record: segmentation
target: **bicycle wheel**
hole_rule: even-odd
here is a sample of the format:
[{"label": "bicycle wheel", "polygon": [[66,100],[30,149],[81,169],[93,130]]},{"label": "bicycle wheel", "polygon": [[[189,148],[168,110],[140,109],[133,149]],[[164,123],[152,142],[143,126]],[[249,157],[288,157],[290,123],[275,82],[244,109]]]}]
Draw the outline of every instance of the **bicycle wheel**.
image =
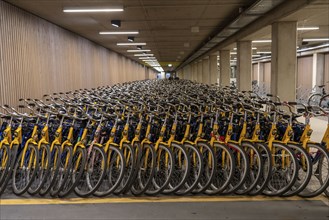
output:
[{"label": "bicycle wheel", "polygon": [[107,154],[107,164],[106,162],[107,167],[105,175],[102,182],[98,188],[94,193],[95,196],[101,197],[106,196],[114,192],[116,189],[120,184],[123,178],[125,170],[125,160],[124,156],[122,152],[118,147],[119,146],[114,146],[110,145]]},{"label": "bicycle wheel", "polygon": [[250,191],[254,189],[260,180],[262,172],[263,172],[263,160],[261,155],[259,151],[252,143],[248,142],[242,142],[241,145],[245,152],[249,161],[249,171],[247,174],[246,179],[244,183],[235,193],[240,195],[249,193]]},{"label": "bicycle wheel", "polygon": [[[93,146],[92,149],[88,149],[88,152],[87,159],[84,172],[82,172],[82,177],[77,180],[77,184],[74,190],[77,195],[81,197],[87,197],[91,195],[95,192],[102,182],[106,172],[106,163],[107,159],[104,150],[98,146]],[[90,145],[89,148],[91,147]]]},{"label": "bicycle wheel", "polygon": [[69,176],[69,168],[71,167],[73,155],[73,150],[70,146],[68,147],[64,147],[63,150],[60,155],[59,159],[59,163],[58,172],[51,187],[50,191],[50,195],[53,197],[57,197],[60,191],[61,191]]},{"label": "bicycle wheel", "polygon": [[176,195],[184,195],[189,193],[196,187],[203,172],[203,160],[200,151],[193,145],[189,143],[184,143],[184,146],[187,151],[190,162],[190,170],[187,176],[187,179],[184,184],[180,187],[178,191],[175,192]]},{"label": "bicycle wheel", "polygon": [[13,145],[11,149],[9,148],[10,153],[10,157],[9,161],[10,161],[9,169],[6,176],[5,175],[3,183],[0,186],[0,194],[1,196],[6,189],[10,180],[12,179],[12,175],[16,162],[19,145]]},{"label": "bicycle wheel", "polygon": [[148,143],[144,143],[144,145],[137,149],[141,149],[140,152],[140,156],[136,164],[137,168],[136,169],[136,174],[132,185],[131,186],[131,193],[136,196],[142,195],[148,188],[151,183],[152,185],[152,179],[154,175],[155,171],[156,161],[156,154],[154,148]]},{"label": "bicycle wheel", "polygon": [[318,106],[320,105],[320,101],[322,97],[322,95],[317,93],[312,95],[308,98],[308,102],[307,102],[309,106]]},{"label": "bicycle wheel", "polygon": [[304,190],[304,189],[308,184],[310,180],[312,173],[312,163],[310,158],[308,154],[305,149],[298,145],[292,144],[288,144],[288,147],[291,148],[296,156],[298,164],[299,164],[297,174],[298,175],[294,185],[287,192],[280,196],[285,196],[285,197],[297,195],[300,192]]},{"label": "bicycle wheel", "polygon": [[27,192],[31,195],[34,195],[38,193],[41,189],[43,185],[46,181],[50,173],[50,164],[51,158],[49,145],[42,144],[38,152],[39,154],[39,161],[36,162],[40,164],[37,166],[39,167],[38,171],[32,183]]},{"label": "bicycle wheel", "polygon": [[156,164],[155,173],[152,179],[152,183],[145,192],[146,195],[156,195],[162,192],[168,185],[170,181],[173,171],[175,165],[175,161],[173,158],[173,154],[171,150],[167,146],[163,144],[159,144],[158,148],[156,152]]},{"label": "bicycle wheel", "polygon": [[320,100],[319,106],[322,108],[328,109],[329,107],[329,95],[324,95],[326,96],[323,96]]},{"label": "bicycle wheel", "polygon": [[175,164],[172,175],[170,179],[170,181],[166,189],[164,189],[162,193],[164,194],[168,194],[173,193],[180,189],[181,186],[183,186],[187,179],[190,168],[190,158],[187,153],[183,145],[180,144],[172,141],[171,145],[172,153],[173,153],[174,163]]},{"label": "bicycle wheel", "polygon": [[249,174],[249,161],[247,157],[246,152],[238,145],[234,143],[228,143],[228,146],[231,151],[234,158],[235,164],[235,169],[233,172],[233,177],[228,186],[224,191],[219,194],[226,195],[231,194],[233,193],[241,187],[244,183],[246,179]]},{"label": "bicycle wheel", "polygon": [[214,152],[213,148],[211,148],[209,144],[203,141],[201,141],[197,143],[197,148],[200,152],[202,157],[202,166],[204,171],[202,173],[199,179],[199,181],[196,187],[191,193],[196,194],[204,192],[209,187],[212,182],[214,176],[217,163],[215,156],[215,152]]},{"label": "bicycle wheel", "polygon": [[125,166],[126,164],[124,175],[122,180],[121,181],[121,182],[117,188],[113,193],[117,195],[120,194],[129,190],[129,187],[131,184],[132,179],[134,175],[133,176],[136,164],[135,166],[135,154],[134,150],[131,145],[127,143],[123,143],[122,148],[123,149],[121,149],[125,159]]},{"label": "bicycle wheel", "polygon": [[235,160],[233,155],[231,151],[228,147],[216,141],[215,141],[213,146],[215,154],[216,165],[214,177],[210,186],[209,187],[205,192],[206,194],[211,195],[217,194],[223,192],[229,185],[233,177],[235,169]]},{"label": "bicycle wheel", "polygon": [[70,194],[74,189],[79,182],[79,181],[83,174],[86,162],[87,157],[87,153],[85,148],[82,148],[78,147],[74,153],[72,158],[72,162],[68,168],[67,170],[68,172],[68,177],[66,181],[64,182],[63,187],[59,193],[58,194],[59,197],[64,197]]},{"label": "bicycle wheel", "polygon": [[285,145],[278,143],[272,143],[272,158],[273,162],[272,171],[269,181],[266,188],[264,189],[263,193],[268,196],[279,196],[289,191],[294,184],[298,175],[298,164],[296,158],[293,151]]},{"label": "bicycle wheel", "polygon": [[18,195],[22,195],[23,194],[28,190],[34,179],[38,171],[39,165],[37,161],[39,161],[39,156],[37,146],[35,146],[31,144],[30,144],[26,147],[26,151],[24,155],[24,150],[21,152],[16,162],[13,170],[12,183],[13,190],[14,194]]},{"label": "bicycle wheel", "polygon": [[319,144],[308,143],[310,144],[307,144],[307,149],[306,149],[310,157],[313,164],[312,175],[310,180],[308,184],[304,190],[298,194],[300,196],[305,198],[309,198],[314,197],[319,195],[325,191],[329,185],[329,171],[328,167],[329,159],[329,154],[327,150],[322,146]]},{"label": "bicycle wheel", "polygon": [[11,154],[10,149],[8,145],[2,145],[0,151],[0,186],[5,181],[6,177],[8,174],[11,161]]},{"label": "bicycle wheel", "polygon": [[267,185],[270,179],[272,171],[272,159],[271,153],[268,147],[265,143],[256,143],[258,142],[254,143],[256,148],[260,153],[262,161],[262,170],[259,181],[258,182],[255,186],[248,194],[251,195],[256,195],[261,194]]},{"label": "bicycle wheel", "polygon": [[61,149],[59,145],[54,145],[52,151],[51,151],[50,170],[50,174],[44,183],[39,192],[40,195],[43,196],[47,194],[51,189],[51,188],[56,180],[57,175],[59,172],[60,165],[61,161],[60,160],[61,153]]}]

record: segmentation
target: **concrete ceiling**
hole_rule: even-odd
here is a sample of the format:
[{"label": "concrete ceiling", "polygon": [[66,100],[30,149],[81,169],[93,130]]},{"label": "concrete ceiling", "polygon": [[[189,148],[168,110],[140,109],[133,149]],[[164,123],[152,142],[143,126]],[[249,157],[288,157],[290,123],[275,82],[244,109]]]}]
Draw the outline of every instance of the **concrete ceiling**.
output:
[{"label": "concrete ceiling", "polygon": [[[199,48],[213,36],[230,23],[239,15],[239,10],[247,8],[257,2],[257,0],[5,0],[8,2],[95,42],[103,46],[140,62],[138,58],[134,57],[132,53],[127,53],[127,49],[136,49],[136,46],[123,47],[115,44],[127,42],[127,35],[114,36],[106,35],[99,35],[99,31],[137,30],[141,33],[135,36],[135,42],[145,42],[148,44],[142,49],[150,49],[165,70],[174,70],[180,63],[188,58]],[[294,20],[298,21],[298,26],[320,26],[320,30],[310,31],[298,32],[298,38],[311,37],[328,37],[329,15],[329,0],[316,0],[310,5],[282,19],[283,20]],[[124,6],[124,12],[104,13],[64,13],[63,8],[69,6],[112,6],[115,5],[120,5]],[[271,28],[268,26],[245,38],[250,40],[271,38]],[[121,20],[121,28],[116,28],[111,25],[111,20]],[[268,49],[271,45],[265,44],[256,46],[262,49]],[[190,31],[192,27],[198,27],[199,31],[195,32]],[[227,47],[231,49],[236,45],[233,44]],[[170,63],[174,65],[170,68],[166,65]]]}]

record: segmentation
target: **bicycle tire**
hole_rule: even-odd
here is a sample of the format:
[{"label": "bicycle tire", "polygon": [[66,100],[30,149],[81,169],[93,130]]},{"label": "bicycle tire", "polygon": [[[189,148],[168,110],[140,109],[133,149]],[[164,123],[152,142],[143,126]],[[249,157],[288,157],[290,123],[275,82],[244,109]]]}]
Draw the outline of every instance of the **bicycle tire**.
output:
[{"label": "bicycle tire", "polygon": [[9,169],[7,175],[5,176],[5,180],[3,182],[0,186],[0,196],[2,195],[7,188],[9,182],[12,178],[13,169],[14,169],[16,161],[17,154],[19,146],[20,145],[14,145],[10,150],[10,161],[11,161]]},{"label": "bicycle tire", "polygon": [[244,183],[246,179],[249,174],[249,161],[247,157],[246,153],[242,147],[237,144],[233,143],[227,143],[228,147],[231,151],[233,156],[234,156],[235,166],[235,170],[232,172],[234,173],[229,185],[228,185],[224,191],[220,192],[221,195],[227,195],[232,194],[240,188]]},{"label": "bicycle tire", "polygon": [[[329,168],[321,170],[321,174],[320,173],[319,174],[320,169],[319,165],[321,165],[320,162],[328,164],[329,162],[329,154],[327,150],[322,146],[320,144],[308,143],[307,146],[308,149],[314,148],[318,149],[317,150],[314,155],[309,152],[308,152],[311,158],[311,160],[313,164],[312,175],[308,185],[306,187],[303,191],[298,194],[300,197],[307,198],[311,198],[319,195],[325,191],[328,188],[329,184]],[[325,177],[319,177],[320,175],[322,176],[325,172],[326,173]]]},{"label": "bicycle tire", "polygon": [[121,150],[124,156],[125,160],[125,170],[124,175],[119,185],[113,193],[116,195],[126,192],[129,190],[129,186],[131,185],[132,179],[134,175],[134,171],[136,167],[135,162],[136,164],[135,157],[135,152],[131,145],[128,143],[124,143],[122,144],[122,148]]},{"label": "bicycle tire", "polygon": [[[58,197],[59,192],[61,191],[69,176],[69,168],[71,167],[73,154],[73,150],[70,146],[68,147],[64,147],[62,152],[61,153],[59,161],[60,161],[59,164],[58,172],[52,185],[50,191],[50,196],[54,197]],[[65,167],[66,165],[64,164],[67,164],[67,167]]]},{"label": "bicycle tire", "polygon": [[50,174],[50,164],[51,158],[49,145],[42,144],[40,147],[39,152],[39,159],[38,163],[39,163],[38,167],[39,167],[38,171],[31,185],[27,191],[30,195],[34,195],[39,193],[39,192],[43,186],[43,185],[47,180],[47,179]]},{"label": "bicycle tire", "polygon": [[[291,148],[294,152],[297,158],[297,160],[299,164],[298,175],[294,185],[290,188],[290,190],[280,196],[287,197],[296,195],[300,192],[304,190],[304,189],[308,184],[311,178],[312,172],[312,163],[310,158],[308,154],[304,148],[302,146],[294,144],[288,144],[288,147]],[[301,162],[305,160],[305,163]]]},{"label": "bicycle tire", "polygon": [[[38,165],[40,165],[36,162],[33,166],[35,166],[30,170],[26,167],[31,159],[31,161],[39,161],[39,157],[38,150],[37,146],[30,144],[29,144],[26,149],[26,153],[23,158],[23,155],[24,151],[21,152],[15,164],[13,171],[12,179],[12,183],[13,193],[17,195],[21,195],[25,193],[29,188],[33,181],[38,171]],[[21,177],[25,181],[23,181],[22,185],[18,185],[21,181]],[[20,166],[23,159],[23,167]],[[32,151],[32,157],[31,155],[30,157],[31,153]],[[22,173],[22,175],[18,174]]]},{"label": "bicycle tire", "polygon": [[187,151],[188,155],[190,159],[190,171],[188,174],[187,179],[185,182],[185,184],[180,187],[181,188],[174,193],[177,195],[185,195],[189,193],[197,187],[197,185],[202,174],[204,170],[203,169],[203,159],[199,150],[192,144],[186,142],[185,144],[184,142],[184,146]]},{"label": "bicycle tire", "polygon": [[307,102],[308,106],[320,106],[320,102],[322,98],[322,95],[318,93],[314,93],[316,94],[313,94],[309,97]]},{"label": "bicycle tire", "polygon": [[109,195],[114,192],[119,185],[120,185],[121,181],[123,178],[125,170],[125,160],[124,156],[122,152],[118,147],[118,146],[110,144],[107,154],[107,166],[106,173],[101,184],[98,188],[93,194],[98,197],[103,197]]},{"label": "bicycle tire", "polygon": [[62,189],[58,192],[58,197],[62,198],[68,196],[72,191],[73,193],[74,189],[78,183],[83,174],[85,165],[86,163],[86,150],[85,148],[77,147],[76,151],[74,153],[72,158],[72,162],[68,168],[67,170],[68,172],[68,178],[64,184]]},{"label": "bicycle tire", "polygon": [[164,194],[169,194],[174,193],[179,190],[182,185],[184,185],[188,177],[188,175],[190,168],[190,159],[184,146],[176,142],[172,142],[170,148],[172,149],[173,157],[175,161],[174,164],[175,164],[172,175],[170,179],[170,181],[167,187],[161,192]]},{"label": "bicycle tire", "polygon": [[[268,196],[278,196],[282,195],[288,191],[290,190],[290,189],[294,184],[298,175],[297,173],[298,167],[298,165],[296,157],[293,151],[287,146],[283,144],[279,143],[273,143],[272,145],[274,154],[275,155],[271,154],[273,158],[278,163],[272,164],[272,170],[269,182],[268,181],[267,187],[263,190],[263,194],[267,195]],[[287,166],[283,167],[282,164],[282,152],[288,152],[292,165],[288,167],[293,169],[288,170]],[[277,149],[281,148],[281,150]],[[287,158],[285,155],[285,159]],[[289,176],[287,175],[292,174]],[[286,181],[287,179],[288,183]],[[282,179],[277,179],[280,178]]]},{"label": "bicycle tire", "polygon": [[[156,166],[155,173],[152,179],[152,183],[145,192],[146,195],[154,196],[162,192],[168,185],[170,181],[173,171],[173,167],[175,166],[172,152],[170,148],[169,148],[165,145],[160,143],[156,152]],[[166,156],[168,160],[167,162],[168,162],[166,165]],[[161,178],[164,177],[164,179]]]},{"label": "bicycle tire", "polygon": [[[232,180],[235,168],[235,162],[234,157],[231,151],[227,146],[216,141],[215,141],[213,145],[213,146],[215,153],[216,162],[217,165],[215,169],[216,170],[215,175],[212,182],[206,191],[204,191],[206,195],[207,194],[210,195],[219,194],[224,191],[231,181]],[[224,151],[226,156],[227,161],[222,161],[222,155]]]},{"label": "bicycle tire", "polygon": [[101,184],[105,175],[106,171],[106,164],[107,158],[104,151],[101,147],[97,146],[93,146],[90,153],[89,152],[87,156],[88,156],[84,172],[82,172],[82,176],[76,181],[78,181],[74,189],[74,191],[78,196],[83,197],[87,197],[93,194],[98,188]]},{"label": "bicycle tire", "polygon": [[136,164],[137,168],[136,167],[137,172],[132,185],[131,186],[131,193],[136,196],[142,195],[148,188],[151,183],[152,185],[152,180],[155,172],[156,160],[156,154],[154,148],[148,143],[144,143],[142,147],[141,148],[141,154]]},{"label": "bicycle tire", "polygon": [[5,181],[7,174],[8,176],[11,160],[11,151],[9,146],[7,145],[2,145],[0,151],[0,185]]},{"label": "bicycle tire", "polygon": [[199,150],[201,154],[203,163],[202,166],[204,171],[201,176],[200,175],[199,181],[195,189],[190,193],[195,194],[203,193],[211,184],[215,174],[215,170],[217,166],[217,162],[215,158],[215,154],[213,149],[207,142],[203,141],[199,141],[196,146]]},{"label": "bicycle tire", "polygon": [[247,194],[249,195],[257,195],[262,194],[263,191],[266,187],[270,179],[272,171],[272,159],[271,153],[267,145],[264,143],[255,142],[254,144],[257,149],[259,150],[262,160],[262,167],[263,167],[259,182],[255,185],[253,189]]},{"label": "bicycle tire", "polygon": [[249,161],[249,166],[250,168],[248,174],[244,183],[239,189],[234,192],[239,195],[247,194],[256,187],[261,178],[261,175],[263,171],[263,160],[259,150],[250,142],[242,142],[241,145],[245,151],[247,155],[247,157]]},{"label": "bicycle tire", "polygon": [[[49,176],[43,185],[40,191],[39,190],[39,195],[44,196],[51,190],[51,188],[55,182],[56,180],[56,178],[59,172],[60,164],[61,163],[60,158],[61,154],[62,154],[60,145],[54,145],[51,153],[50,170],[50,174]],[[56,160],[56,164],[55,162]]]}]

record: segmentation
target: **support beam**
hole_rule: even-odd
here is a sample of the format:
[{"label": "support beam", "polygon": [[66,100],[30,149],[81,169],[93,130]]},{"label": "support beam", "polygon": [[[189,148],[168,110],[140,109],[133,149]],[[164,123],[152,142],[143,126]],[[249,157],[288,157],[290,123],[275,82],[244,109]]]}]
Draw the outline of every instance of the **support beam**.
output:
[{"label": "support beam", "polygon": [[314,53],[313,56],[313,64],[312,81],[312,88],[316,85],[323,85],[324,83],[324,77],[325,59],[324,54],[320,53]]},{"label": "support beam", "polygon": [[285,22],[277,22],[272,25],[272,50],[271,73],[271,93],[280,97],[281,100],[288,101],[295,101],[296,97],[296,72],[297,68],[296,45],[297,37],[296,30],[297,22],[293,21],[289,21]]},{"label": "support beam", "polygon": [[210,81],[209,66],[209,58],[205,58],[207,59],[203,59],[202,62],[202,68],[203,66],[202,75],[202,83],[210,85]]},{"label": "support beam", "polygon": [[219,80],[220,78],[219,84],[222,86],[229,86],[230,84],[230,75],[231,71],[230,66],[230,51],[228,50],[221,50],[220,53],[219,57],[220,65],[219,63],[220,69],[220,75]]},{"label": "support beam", "polygon": [[219,79],[219,75],[217,62],[219,61],[217,61],[218,51],[217,53],[209,56],[209,63],[210,79],[210,83],[213,84],[217,83],[218,79]]},{"label": "support beam", "polygon": [[202,64],[202,60],[199,60],[197,64],[197,82],[202,83],[202,75],[203,69]]},{"label": "support beam", "polygon": [[252,82],[251,84],[252,78],[252,46],[251,41],[238,41],[237,44],[237,86],[240,91],[250,91],[252,87]]}]

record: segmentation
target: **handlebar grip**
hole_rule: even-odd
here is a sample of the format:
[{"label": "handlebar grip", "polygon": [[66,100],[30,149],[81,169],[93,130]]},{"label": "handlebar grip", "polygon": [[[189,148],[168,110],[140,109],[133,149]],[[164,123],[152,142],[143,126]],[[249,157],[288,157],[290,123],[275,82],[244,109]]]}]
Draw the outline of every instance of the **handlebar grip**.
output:
[{"label": "handlebar grip", "polygon": [[274,97],[273,96],[272,94],[266,94],[266,96],[270,97]]},{"label": "handlebar grip", "polygon": [[286,102],[290,105],[297,105],[299,103],[295,102]]},{"label": "handlebar grip", "polygon": [[283,104],[279,102],[277,102],[272,103],[276,106],[281,106]]}]

